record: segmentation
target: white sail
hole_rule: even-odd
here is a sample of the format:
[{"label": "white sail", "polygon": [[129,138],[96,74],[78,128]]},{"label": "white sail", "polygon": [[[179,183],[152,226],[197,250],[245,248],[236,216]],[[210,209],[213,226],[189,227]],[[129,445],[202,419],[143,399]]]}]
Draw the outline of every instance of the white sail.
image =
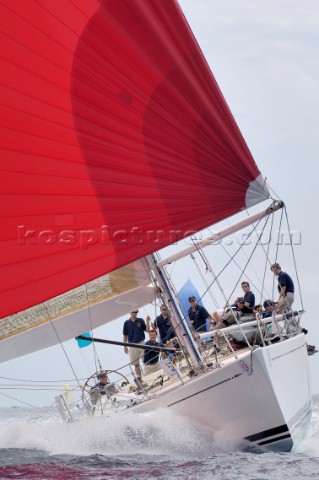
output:
[{"label": "white sail", "polygon": [[0,363],[39,350],[70,339],[84,332],[101,326],[129,312],[132,306],[140,307],[154,300],[156,293],[154,289],[150,284],[150,278],[145,270],[143,262],[139,261],[129,265],[46,302],[14,315],[1,319],[0,324],[0,339],[1,343],[0,356]]}]

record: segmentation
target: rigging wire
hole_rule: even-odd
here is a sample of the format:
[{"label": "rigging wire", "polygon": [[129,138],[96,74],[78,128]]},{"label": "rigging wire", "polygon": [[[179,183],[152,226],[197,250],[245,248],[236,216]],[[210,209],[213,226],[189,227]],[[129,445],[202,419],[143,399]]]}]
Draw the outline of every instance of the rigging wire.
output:
[{"label": "rigging wire", "polygon": [[267,186],[269,189],[277,198],[275,199],[272,197],[271,197],[273,201],[278,201],[276,200],[282,201],[278,194],[275,192],[273,188],[272,189],[268,183],[267,182]]},{"label": "rigging wire", "polygon": [[[8,377],[0,376],[0,379],[15,381],[25,382],[34,383],[45,383],[48,381],[46,380],[37,380],[21,379],[16,379]],[[50,383],[68,383],[74,381],[74,379],[70,380],[67,380],[64,379],[60,380],[50,380]],[[85,379],[81,379],[79,380],[83,380]]]},{"label": "rigging wire", "polygon": [[[279,225],[277,241],[277,246],[275,254],[275,262],[273,263],[277,263],[278,254],[280,242],[279,240],[280,238],[282,225],[283,215],[283,211],[282,209],[281,213]],[[277,279],[274,274],[273,278],[272,293],[272,298],[274,298],[275,284],[276,282],[278,286],[279,284]]]},{"label": "rigging wire", "polygon": [[[87,376],[89,376],[92,370],[92,369],[89,365],[86,359],[82,348],[79,347],[78,350],[78,352],[84,365],[87,372]],[[92,333],[89,335],[93,336]],[[96,369],[96,364],[95,367]]]},{"label": "rigging wire", "polygon": [[[221,240],[218,245],[219,245],[228,256],[229,257],[231,257],[231,255],[228,251],[224,246]],[[236,265],[239,270],[241,270],[242,269],[240,265],[237,263],[235,259],[233,259],[234,264]],[[257,288],[248,276],[247,277],[248,281],[256,288]],[[212,235],[215,233],[210,229],[212,228],[208,228],[209,233]],[[231,225],[229,220],[228,219],[228,224]]]},{"label": "rigging wire", "polygon": [[[16,385],[18,386],[0,386],[0,390],[10,390],[29,391],[52,391],[61,392],[61,388],[46,387],[41,389],[34,387],[23,386]],[[78,391],[82,391],[83,390],[79,387],[75,388],[73,388],[72,391],[76,391],[78,388]]]},{"label": "rigging wire", "polygon": [[[206,266],[206,270],[210,272],[214,279],[216,276],[210,265],[206,256],[203,251],[202,247],[200,247],[194,243],[194,245],[203,261]],[[205,287],[208,287],[208,283],[203,274],[193,254],[190,255],[196,267],[198,272],[201,277]],[[212,291],[209,289],[208,291],[212,299],[215,306],[215,308],[219,308],[218,302]],[[225,300],[227,298],[226,297],[222,288],[219,282],[217,280],[217,284],[221,292],[224,296]]]},{"label": "rigging wire", "polygon": [[[234,262],[235,264],[241,272],[241,276],[243,274],[243,270],[241,266],[236,262],[235,258],[240,250],[242,249],[247,242],[249,238],[257,228],[260,223],[263,219],[266,219],[266,222],[258,239],[260,239],[268,222],[269,215],[265,215],[259,219],[257,224],[253,227],[251,231],[247,236],[245,240],[232,256],[222,244],[220,245],[228,256],[229,256],[229,260],[222,270],[217,274],[216,279],[222,274],[231,262]],[[260,294],[259,288],[251,280],[248,275],[246,275],[249,281]],[[258,244],[258,240],[254,249],[246,263],[246,267]],[[228,299],[225,297],[227,303],[229,302],[230,296]],[[234,291],[239,281],[238,281],[233,291]],[[245,251],[246,260],[247,259],[247,255]],[[211,285],[214,283],[213,281]],[[205,293],[202,295],[205,295],[206,291]]]},{"label": "rigging wire", "polygon": [[[39,410],[47,415],[48,413],[48,411],[34,405],[28,403],[10,395],[0,392],[0,395],[5,396],[3,397],[9,398],[20,403],[28,406],[35,409]],[[51,414],[57,417],[59,417],[60,416],[52,412],[50,412],[50,416]]]},{"label": "rigging wire", "polygon": [[56,335],[62,349],[66,357],[68,363],[80,388],[81,388],[81,386],[75,371],[67,353],[65,349],[53,322],[51,318],[50,313],[48,307],[46,303],[43,303],[44,308],[46,309],[49,320],[52,327]]},{"label": "rigging wire", "polygon": [[[88,313],[90,328],[91,333],[91,337],[93,337],[93,329],[92,322],[90,305],[88,293],[87,284],[86,282],[85,286],[86,296],[88,308]],[[97,362],[101,371],[102,370],[101,363],[99,359],[96,347],[93,341],[93,354],[94,358],[95,368],[96,372],[98,370],[97,366]]]},{"label": "rigging wire", "polygon": [[[263,298],[262,293],[263,289],[262,288],[262,292],[249,277],[246,273],[246,276],[249,282],[260,295],[262,299]],[[253,265],[251,264],[250,266],[259,283],[262,283],[258,273],[255,269]],[[262,242],[261,241],[261,246],[267,258],[268,258],[268,255]],[[221,246],[226,253],[230,256],[230,255],[226,248],[220,243]],[[277,201],[275,198],[271,198],[273,204],[274,203],[278,201],[278,200],[281,201],[278,196]],[[242,252],[244,255],[247,260],[248,258],[247,254],[245,250],[242,251]],[[234,261],[235,265],[241,270],[241,268],[235,260]],[[245,211],[248,217],[250,216],[250,215],[247,209],[245,209]],[[231,220],[227,219],[228,225],[231,225],[230,221]],[[269,297],[269,294],[265,288],[266,295]],[[272,221],[272,225],[270,231],[271,233],[272,231],[273,225],[273,221]],[[269,250],[269,245],[270,239],[268,242],[268,249],[266,250]],[[272,214],[272,220],[274,219],[274,214]],[[235,235],[237,236],[237,232]]]},{"label": "rigging wire", "polygon": [[291,231],[286,207],[285,208],[285,213],[289,236],[293,259],[294,263],[294,267],[298,285],[299,293],[301,304],[302,309],[304,309],[302,295],[301,290],[299,277],[297,267],[294,249],[293,246]]},{"label": "rigging wire", "polygon": [[[287,210],[285,205],[284,204],[284,209],[285,213],[289,236],[293,259],[295,272],[297,280],[300,298],[302,309],[304,309],[302,296],[299,278],[296,261],[295,254],[292,242],[291,231],[288,218]],[[278,233],[277,248],[276,250],[275,263],[277,263],[278,254],[280,242],[279,241],[279,236],[281,233],[281,227],[283,215],[283,210],[282,212]],[[269,188],[278,199],[280,199],[280,198],[276,192],[268,185]],[[274,275],[273,282],[273,287],[272,291],[274,296],[275,282],[275,277]]]},{"label": "rigging wire", "polygon": [[[256,229],[262,220],[269,216],[266,213],[264,216],[259,219],[257,223],[252,229],[245,240],[239,247],[236,251],[230,258],[229,260],[219,272],[213,280],[208,286],[204,293],[200,296],[199,301],[200,299],[201,301],[208,291],[218,279],[221,275],[234,259],[238,253],[244,246],[245,244]],[[182,321],[186,320],[188,313],[187,313],[178,324],[179,326]],[[257,246],[257,243],[251,255],[252,256]],[[267,221],[262,231],[262,233],[264,229],[267,223]],[[237,282],[235,287],[233,291],[234,291],[236,287],[238,282]],[[234,293],[232,292],[230,296]],[[228,302],[230,298],[229,296],[228,300]]]},{"label": "rigging wire", "polygon": [[267,250],[267,254],[265,251],[266,256],[266,260],[265,264],[263,277],[262,284],[261,294],[260,299],[260,303],[262,302],[264,287],[266,275],[267,267],[267,259],[270,264],[269,257],[269,252],[270,248],[271,236],[273,229],[274,221],[274,217],[272,214],[271,223],[271,227],[269,233],[268,245]]},{"label": "rigging wire", "polygon": [[[196,243],[195,244],[195,239],[193,236],[192,239],[193,244],[201,258],[205,266],[206,272],[210,272],[211,273],[214,278],[215,276],[214,272],[204,252],[202,247]],[[194,255],[190,254],[191,259],[192,259],[203,282],[206,287],[208,286],[208,283],[204,276],[204,275],[199,267],[199,266]],[[218,308],[218,303],[216,299],[216,298],[211,290],[209,290],[209,293],[211,297],[216,308]],[[222,290],[220,285],[218,281],[217,283],[218,287]]]},{"label": "rigging wire", "polygon": [[[254,291],[255,289],[261,296],[261,292],[259,288],[255,283],[256,282],[252,281],[250,276],[246,273],[246,277],[248,282],[254,287]],[[262,283],[259,277],[259,275],[252,266],[252,269],[257,278],[260,283]],[[237,263],[235,259],[233,259],[234,264],[238,267],[239,270],[242,270],[242,267]],[[226,248],[222,245],[221,246],[228,256],[230,256],[230,255]],[[248,258],[247,254],[243,249],[242,253],[244,253],[246,261]],[[269,296],[268,292],[266,290],[266,295],[268,295]]]},{"label": "rigging wire", "polygon": [[[244,268],[235,285],[233,290],[230,295],[228,299],[228,303],[233,294],[242,276],[242,275],[247,267],[257,248],[258,244],[258,243],[269,220],[269,214],[266,218],[262,217],[258,223],[259,224],[262,219],[265,218],[265,223],[254,248],[244,267]],[[240,324],[238,324],[241,332],[245,339],[246,343],[249,347],[252,352],[253,346],[251,346],[247,338],[246,334],[244,330]],[[257,226],[253,226],[252,232],[250,234],[256,229],[258,225]],[[251,369],[252,367],[252,355],[251,357]]]},{"label": "rigging wire", "polygon": [[[258,241],[259,241],[267,224],[269,220],[269,216],[267,216],[266,219],[265,223],[259,236],[255,246],[252,251],[252,252],[245,265],[243,270],[236,283],[235,286],[228,299],[228,303],[233,294],[242,276],[242,275],[245,271],[258,245]],[[251,233],[256,230],[257,226],[253,226],[252,232]],[[262,217],[258,223],[259,224],[262,219],[265,219],[265,215],[264,217]]]},{"label": "rigging wire", "polygon": [[167,272],[168,276],[169,281],[170,280],[172,276],[172,274],[176,264],[176,262],[174,262],[172,263],[172,267],[170,271],[171,272]]}]

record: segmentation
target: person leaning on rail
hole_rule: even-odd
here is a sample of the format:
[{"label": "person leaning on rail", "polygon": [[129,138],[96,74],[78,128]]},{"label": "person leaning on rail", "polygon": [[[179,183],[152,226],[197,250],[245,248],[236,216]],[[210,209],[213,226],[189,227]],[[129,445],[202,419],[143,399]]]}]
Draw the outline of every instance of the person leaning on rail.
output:
[{"label": "person leaning on rail", "polygon": [[277,276],[279,296],[278,299],[278,304],[276,308],[276,313],[283,313],[291,309],[292,304],[294,300],[294,284],[292,279],[287,273],[282,271],[279,263],[273,263],[270,268],[273,273]]}]

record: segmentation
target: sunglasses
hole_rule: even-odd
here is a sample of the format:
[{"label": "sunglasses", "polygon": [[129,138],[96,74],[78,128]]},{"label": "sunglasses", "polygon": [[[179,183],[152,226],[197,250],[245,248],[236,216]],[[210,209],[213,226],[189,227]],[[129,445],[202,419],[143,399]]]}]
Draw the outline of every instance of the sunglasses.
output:
[{"label": "sunglasses", "polygon": [[190,299],[189,302],[192,303],[196,301],[196,299]]},{"label": "sunglasses", "polygon": [[139,311],[133,311],[130,313],[135,314],[139,313],[137,312]]}]

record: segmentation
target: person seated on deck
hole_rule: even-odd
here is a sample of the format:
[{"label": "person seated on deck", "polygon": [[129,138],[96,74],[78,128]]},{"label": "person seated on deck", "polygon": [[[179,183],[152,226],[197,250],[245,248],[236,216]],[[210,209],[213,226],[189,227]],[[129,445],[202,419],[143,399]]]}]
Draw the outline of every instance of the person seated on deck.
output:
[{"label": "person seated on deck", "polygon": [[255,297],[254,293],[250,290],[250,286],[249,282],[245,281],[244,280],[241,284],[242,289],[244,293],[243,299],[244,297],[245,301],[245,306],[248,307],[253,308],[255,305]]},{"label": "person seated on deck", "polygon": [[228,327],[232,324],[236,323],[236,321],[241,315],[239,311],[236,307],[231,306],[224,309],[222,314],[220,315],[219,313],[219,318],[215,326],[213,323],[210,328],[212,330],[217,330]]},{"label": "person seated on deck", "polygon": [[254,306],[253,310],[253,314],[255,314],[256,316],[257,313],[262,314],[263,308],[264,307],[260,304],[258,304]]},{"label": "person seated on deck", "polygon": [[[242,296],[236,299],[234,304],[224,310],[224,312],[220,320],[218,321],[216,326],[212,325],[210,330],[219,330],[227,327],[234,324],[243,316],[252,315],[253,313],[253,309],[245,306],[245,300]],[[220,335],[216,333],[215,337],[215,341],[218,348],[219,348],[220,339]]]},{"label": "person seated on deck", "polygon": [[[261,338],[260,333],[256,325],[245,327],[244,331],[237,330],[231,332],[231,343],[233,350],[236,350],[247,347],[247,342],[251,345],[259,344],[261,342]],[[233,307],[237,304],[236,308],[240,314],[241,323],[249,322],[254,320],[256,318],[260,320],[261,318],[262,305],[257,305],[252,309],[245,305],[244,298],[240,297],[236,301]]]},{"label": "person seated on deck", "polygon": [[109,382],[108,377],[106,371],[100,371],[97,375],[97,380],[100,380],[92,387],[91,388],[89,394],[91,399],[92,405],[96,405],[96,404],[102,395],[106,395],[108,392],[107,393],[107,389]]},{"label": "person seated on deck", "polygon": [[[212,322],[210,330],[214,331],[215,330],[219,330],[227,327],[235,323],[240,318],[241,314],[239,310],[238,310],[236,306],[230,306],[226,304],[224,309],[220,309],[214,312],[213,315],[215,322]],[[214,345],[216,350],[219,351],[220,349],[221,335],[217,333],[214,337]]]},{"label": "person seated on deck", "polygon": [[241,315],[249,315],[253,314],[253,308],[246,306],[246,302],[244,297],[238,297],[235,301],[232,307],[235,308],[240,311]]},{"label": "person seated on deck", "polygon": [[[143,359],[144,365],[144,376],[148,375],[161,369],[159,362],[159,358],[161,354],[159,351],[155,351],[151,349],[145,350]],[[152,330],[148,333],[150,338],[145,344],[146,346],[163,347],[163,343],[157,342],[156,334],[156,330]]]},{"label": "person seated on deck", "polygon": [[221,320],[226,310],[226,309],[230,307],[231,306],[227,303],[223,308],[220,308],[214,311],[211,316],[212,318],[211,326],[216,326]]},{"label": "person seated on deck", "polygon": [[262,312],[263,308],[261,304],[257,304],[259,305],[255,305],[255,307],[253,309],[253,314],[255,315],[256,319],[261,320],[259,319],[263,318],[262,316]]},{"label": "person seated on deck", "polygon": [[264,309],[262,313],[262,318],[267,318],[272,317],[273,313],[275,309],[275,304],[272,299],[271,301],[269,298],[269,300],[265,300],[263,304]]}]

